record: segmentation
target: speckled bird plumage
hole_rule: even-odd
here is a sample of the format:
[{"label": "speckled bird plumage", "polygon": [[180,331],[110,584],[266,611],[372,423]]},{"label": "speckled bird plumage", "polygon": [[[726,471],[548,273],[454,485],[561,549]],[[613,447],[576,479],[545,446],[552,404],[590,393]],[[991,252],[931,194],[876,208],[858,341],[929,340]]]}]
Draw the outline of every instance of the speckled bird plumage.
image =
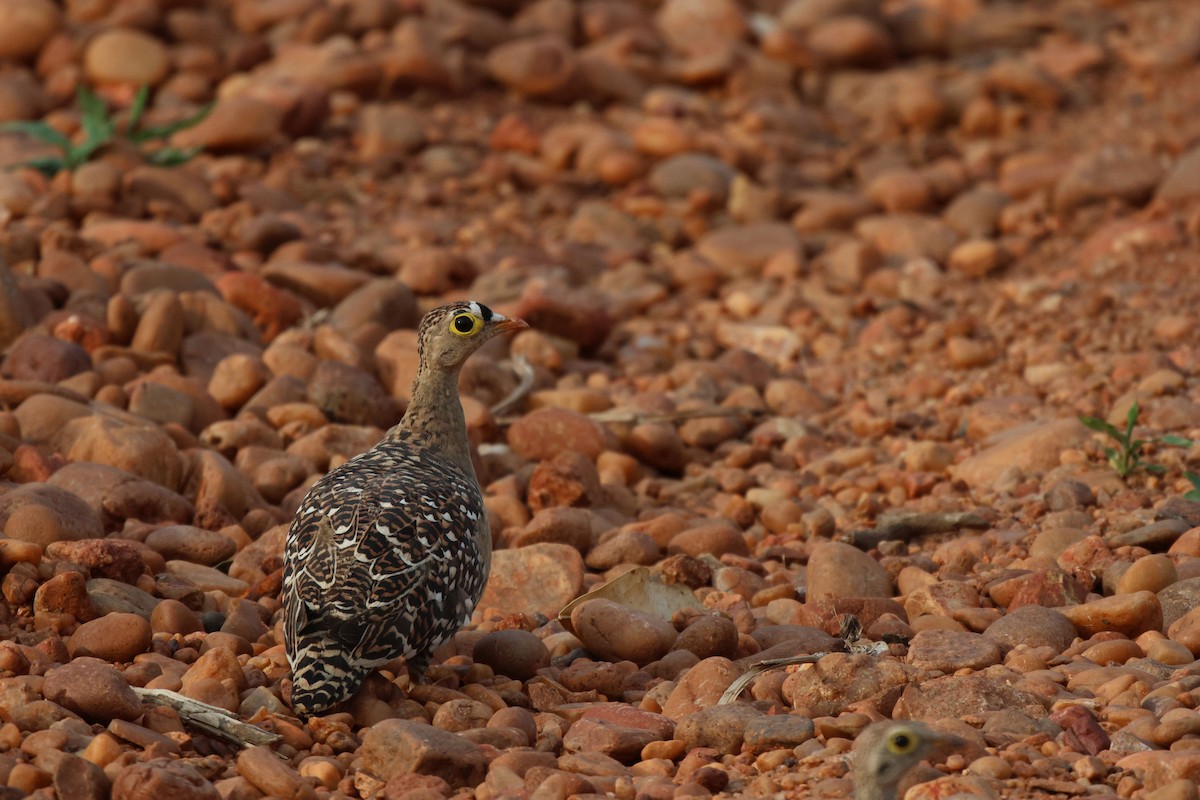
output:
[{"label": "speckled bird plumage", "polygon": [[[418,336],[420,360],[409,407],[402,421],[373,448],[329,472],[308,491],[290,527],[285,548],[283,592],[286,649],[293,671],[291,702],[302,716],[319,713],[352,696],[373,669],[402,656],[419,675],[433,650],[467,623],[486,583],[491,561],[491,539],[457,390],[458,373],[466,358],[497,333],[526,326],[523,322],[506,318],[477,303],[457,303],[431,310],[422,321]],[[470,315],[479,331],[471,334],[455,333],[451,326],[468,324],[461,316]]]}]

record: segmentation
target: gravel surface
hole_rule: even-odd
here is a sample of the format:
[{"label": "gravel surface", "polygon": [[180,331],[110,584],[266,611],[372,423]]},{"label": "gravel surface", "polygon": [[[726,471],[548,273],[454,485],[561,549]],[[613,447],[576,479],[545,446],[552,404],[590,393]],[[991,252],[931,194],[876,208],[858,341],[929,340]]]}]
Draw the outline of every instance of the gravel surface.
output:
[{"label": "gravel surface", "polygon": [[[1200,758],[1200,503],[1186,498],[1200,447],[1164,444],[1162,436],[1200,437],[1200,281],[1200,168],[1200,7],[1192,0],[96,0],[0,0],[0,121],[41,120],[78,143],[85,136],[76,88],[91,87],[124,131],[139,86],[153,89],[142,126],[170,125],[215,102],[207,118],[170,134],[171,147],[203,149],[181,166],[155,166],[155,147],[121,136],[73,170],[48,176],[22,164],[57,150],[16,130],[0,134],[0,690],[0,800],[252,800],[256,798],[837,798],[850,796],[853,740],[875,720],[913,718],[966,743],[912,771],[908,797],[1197,799]],[[425,310],[453,299],[476,299],[533,327],[474,356],[460,383],[497,549],[490,584],[472,623],[441,649],[423,684],[412,685],[401,662],[380,669],[342,711],[302,721],[290,713],[279,597],[283,536],[302,495],[324,472],[369,447],[404,413],[416,364],[416,324]],[[236,745],[144,690],[164,690],[226,710],[273,737]],[[1142,465],[1122,479],[1081,415],[1123,424],[1136,402]],[[732,683],[768,659],[738,694]]]}]

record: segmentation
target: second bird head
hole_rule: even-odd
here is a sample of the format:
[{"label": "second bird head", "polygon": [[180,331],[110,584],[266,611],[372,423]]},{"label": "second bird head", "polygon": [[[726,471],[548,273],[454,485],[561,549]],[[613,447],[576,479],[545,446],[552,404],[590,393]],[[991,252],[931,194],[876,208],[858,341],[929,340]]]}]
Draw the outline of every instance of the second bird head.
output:
[{"label": "second bird head", "polygon": [[523,320],[507,317],[476,301],[462,301],[435,308],[426,314],[420,325],[418,337],[418,350],[422,360],[442,368],[453,369],[461,366],[467,358],[489,340],[500,333],[530,327]]}]

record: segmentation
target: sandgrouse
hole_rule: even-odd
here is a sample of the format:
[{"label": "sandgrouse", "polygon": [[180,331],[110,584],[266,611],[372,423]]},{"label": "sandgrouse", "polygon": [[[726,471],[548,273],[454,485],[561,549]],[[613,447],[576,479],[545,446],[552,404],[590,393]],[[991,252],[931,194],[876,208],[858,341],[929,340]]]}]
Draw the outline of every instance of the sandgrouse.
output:
[{"label": "sandgrouse", "polygon": [[499,333],[527,327],[524,321],[508,318],[477,302],[460,302],[433,309],[421,321],[418,337],[419,364],[405,417],[376,446],[329,472],[307,492],[288,531],[282,580],[286,649],[292,669],[291,707],[302,716],[317,714],[352,696],[372,670],[403,655],[411,672],[422,675],[432,651],[467,622],[483,591],[490,569],[492,543],[456,383],[462,366],[470,355]]},{"label": "sandgrouse", "polygon": [[957,736],[939,733],[917,721],[884,721],[869,726],[855,739],[853,773],[855,800],[896,800],[900,783],[911,768],[941,747],[959,747],[966,743]]}]

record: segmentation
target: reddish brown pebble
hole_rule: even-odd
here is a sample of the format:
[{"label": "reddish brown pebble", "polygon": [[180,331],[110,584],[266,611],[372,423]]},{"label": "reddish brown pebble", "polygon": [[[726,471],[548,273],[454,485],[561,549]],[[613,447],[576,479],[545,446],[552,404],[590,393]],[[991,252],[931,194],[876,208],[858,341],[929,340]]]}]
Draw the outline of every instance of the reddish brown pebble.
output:
[{"label": "reddish brown pebble", "polygon": [[131,662],[136,655],[146,651],[150,644],[152,635],[150,623],[138,614],[111,613],[79,626],[71,636],[68,643],[68,651],[72,658],[79,656],[90,656],[113,662]]}]

